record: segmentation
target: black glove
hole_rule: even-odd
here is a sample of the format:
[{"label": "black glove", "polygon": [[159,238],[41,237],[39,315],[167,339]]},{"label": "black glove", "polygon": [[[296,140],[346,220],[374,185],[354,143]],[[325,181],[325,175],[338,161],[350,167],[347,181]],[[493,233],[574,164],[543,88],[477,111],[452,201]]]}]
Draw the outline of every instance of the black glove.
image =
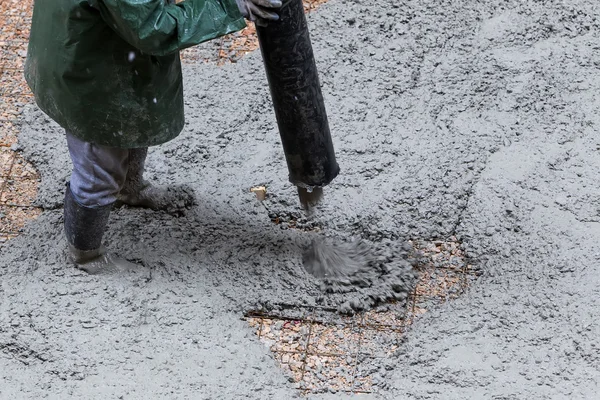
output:
[{"label": "black glove", "polygon": [[247,19],[254,22],[259,26],[266,26],[268,21],[275,21],[279,19],[279,15],[273,10],[280,8],[282,4],[281,0],[236,0],[239,9],[243,16]]}]

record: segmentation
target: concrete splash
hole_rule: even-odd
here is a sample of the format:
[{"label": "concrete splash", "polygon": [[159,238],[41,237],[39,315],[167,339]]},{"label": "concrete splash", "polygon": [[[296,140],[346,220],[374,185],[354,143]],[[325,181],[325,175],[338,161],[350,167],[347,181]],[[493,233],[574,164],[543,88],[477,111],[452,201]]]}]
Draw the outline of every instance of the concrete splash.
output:
[{"label": "concrete splash", "polygon": [[303,264],[307,271],[319,280],[319,287],[326,295],[335,294],[340,295],[341,303],[338,307],[339,312],[346,314],[365,310],[387,301],[404,301],[414,286],[416,274],[413,268],[418,262],[419,258],[408,243],[401,243],[385,240],[375,245],[362,240],[351,242],[334,242],[326,243],[323,239],[313,240],[303,255]]}]

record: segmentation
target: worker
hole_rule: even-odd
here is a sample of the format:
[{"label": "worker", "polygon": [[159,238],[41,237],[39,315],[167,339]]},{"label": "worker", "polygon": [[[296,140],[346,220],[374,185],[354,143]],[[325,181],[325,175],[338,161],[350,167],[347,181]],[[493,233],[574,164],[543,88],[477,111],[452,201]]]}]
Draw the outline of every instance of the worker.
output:
[{"label": "worker", "polygon": [[102,242],[112,207],[117,201],[128,205],[159,209],[175,202],[188,201],[173,197],[185,195],[181,191],[153,186],[142,177],[148,148],[174,139],[183,130],[184,118],[182,75],[179,50],[243,29],[246,25],[244,17],[262,25],[278,19],[277,9],[281,7],[281,0],[185,0],[179,3],[167,0],[35,0],[30,38],[25,68],[25,76],[39,107],[65,130],[67,144],[73,166],[70,182],[66,186],[64,205],[64,226],[70,259],[79,268],[91,274],[128,270],[136,266],[107,251]]}]

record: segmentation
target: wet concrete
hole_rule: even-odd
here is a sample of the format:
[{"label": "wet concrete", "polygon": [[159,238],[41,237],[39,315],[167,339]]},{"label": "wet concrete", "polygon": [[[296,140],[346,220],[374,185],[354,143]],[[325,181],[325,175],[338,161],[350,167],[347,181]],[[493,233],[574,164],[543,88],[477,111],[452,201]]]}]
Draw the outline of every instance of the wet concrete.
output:
[{"label": "wet concrete", "polygon": [[315,278],[324,296],[319,297],[317,303],[331,302],[332,298],[339,299],[337,303],[328,305],[336,307],[338,312],[345,314],[353,314],[358,311],[368,310],[377,305],[392,301],[404,302],[415,287],[417,275],[415,267],[419,264],[421,257],[409,244],[397,241],[383,240],[375,244],[360,240],[344,242],[338,240],[330,241],[318,238],[307,245],[302,258],[303,266],[310,275]]},{"label": "wet concrete", "polygon": [[[594,398],[600,381],[597,313],[599,302],[600,177],[597,94],[600,87],[598,36],[599,5],[592,1],[560,1],[412,2],[383,1],[375,4],[334,0],[308,16],[341,174],[326,191],[317,217],[305,219],[287,176],[259,53],[222,69],[203,64],[186,67],[187,128],[179,139],[151,150],[148,163],[150,180],[191,185],[199,204],[182,216],[123,208],[114,212],[106,244],[129,259],[142,263],[148,271],[124,280],[88,276],[66,266],[59,208],[70,168],[63,133],[33,108],[25,117],[20,144],[23,154],[39,168],[42,176],[39,204],[49,209],[19,237],[0,248],[0,397],[38,398],[48,397],[158,398],[290,398],[297,395],[240,317],[244,310],[274,302],[341,305],[345,294],[324,298],[316,281],[302,268],[302,249],[319,234],[342,241],[357,237],[373,242],[458,236],[485,274],[467,295],[425,315],[413,327],[398,355],[387,361],[396,368],[380,372],[379,398]],[[307,228],[320,227],[321,233],[289,229],[271,222],[273,217]],[[254,185],[267,185],[270,195],[261,205],[249,190]]]}]

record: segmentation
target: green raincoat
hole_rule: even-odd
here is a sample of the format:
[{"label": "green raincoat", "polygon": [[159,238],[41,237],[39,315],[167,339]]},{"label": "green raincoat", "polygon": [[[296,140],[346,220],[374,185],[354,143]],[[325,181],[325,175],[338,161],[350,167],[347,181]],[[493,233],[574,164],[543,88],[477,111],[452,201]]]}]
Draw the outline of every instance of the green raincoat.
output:
[{"label": "green raincoat", "polygon": [[184,120],[182,77],[179,50],[245,28],[245,22],[234,0],[186,0],[178,4],[172,4],[166,0],[35,0],[30,40],[25,68],[25,77],[35,96],[38,106],[61,126],[77,137],[86,141],[114,147],[131,148],[158,145],[174,138],[183,130]]}]

